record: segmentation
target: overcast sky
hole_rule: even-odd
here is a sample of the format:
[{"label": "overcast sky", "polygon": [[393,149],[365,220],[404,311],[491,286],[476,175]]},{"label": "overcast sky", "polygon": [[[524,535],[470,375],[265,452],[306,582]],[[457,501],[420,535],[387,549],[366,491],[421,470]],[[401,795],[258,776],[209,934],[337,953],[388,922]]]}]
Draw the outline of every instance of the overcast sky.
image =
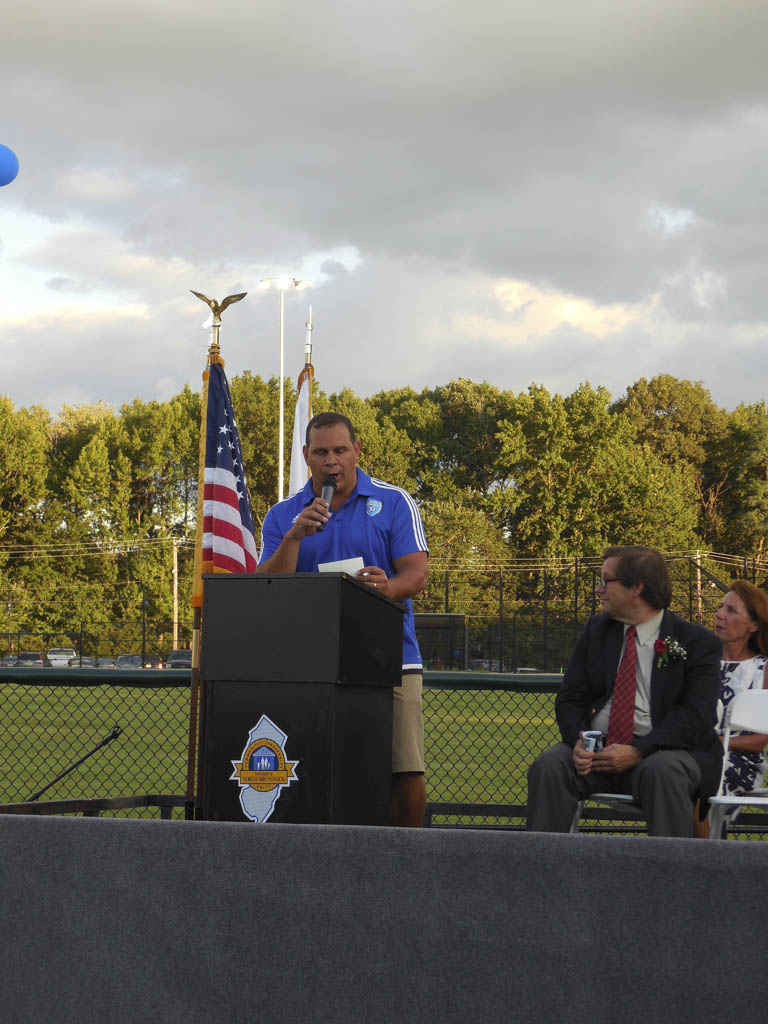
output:
[{"label": "overcast sky", "polygon": [[360,395],[408,385],[418,390],[464,376],[520,391],[534,381],[566,395],[587,379],[619,396],[634,380],[664,372],[699,381],[727,408],[763,399],[768,362],[768,4],[763,0],[477,0],[470,4],[392,0],[387,3],[163,0],[4,0],[0,73],[0,142],[14,149],[21,163],[17,180],[0,190],[0,392],[22,405],[162,399],[199,382],[207,347],[206,308],[188,289],[217,297],[244,290],[249,297],[223,314],[222,349],[230,376],[247,369],[268,379],[279,369],[279,295],[257,289],[259,278],[282,273],[313,280],[313,289],[285,295],[286,374],[295,377],[303,362],[304,319],[312,302],[315,377],[327,392],[350,386]]}]

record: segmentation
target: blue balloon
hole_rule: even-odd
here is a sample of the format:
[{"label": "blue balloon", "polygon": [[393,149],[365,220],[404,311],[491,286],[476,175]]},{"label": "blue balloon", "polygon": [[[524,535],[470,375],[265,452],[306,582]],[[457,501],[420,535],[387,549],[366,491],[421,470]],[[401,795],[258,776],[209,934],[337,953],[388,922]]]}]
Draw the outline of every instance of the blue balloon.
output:
[{"label": "blue balloon", "polygon": [[13,151],[4,145],[0,145],[0,186],[6,185],[13,181],[18,174],[19,166],[18,159]]}]

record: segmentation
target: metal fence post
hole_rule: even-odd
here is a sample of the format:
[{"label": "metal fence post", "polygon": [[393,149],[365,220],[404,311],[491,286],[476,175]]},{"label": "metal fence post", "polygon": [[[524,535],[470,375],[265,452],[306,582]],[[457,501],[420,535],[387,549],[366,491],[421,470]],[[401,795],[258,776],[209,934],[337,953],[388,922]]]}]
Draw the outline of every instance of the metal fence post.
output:
[{"label": "metal fence post", "polygon": [[543,668],[546,673],[549,669],[548,640],[548,571],[545,567],[543,571]]},{"label": "metal fence post", "polygon": [[579,582],[580,576],[579,571],[580,561],[578,557],[574,561],[574,596],[573,619],[573,638],[575,643],[579,633],[579,617],[578,613],[579,607]]},{"label": "metal fence post", "polygon": [[503,586],[503,571],[499,569],[499,628],[498,632],[499,642],[499,672],[505,671],[504,662],[504,628],[503,623],[504,619]]}]

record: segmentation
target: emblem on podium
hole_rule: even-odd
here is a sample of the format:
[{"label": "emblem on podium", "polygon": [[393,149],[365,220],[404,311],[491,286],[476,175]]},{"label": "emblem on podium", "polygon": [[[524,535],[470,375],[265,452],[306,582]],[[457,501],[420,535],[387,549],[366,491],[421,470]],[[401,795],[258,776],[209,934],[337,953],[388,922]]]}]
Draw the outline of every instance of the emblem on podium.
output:
[{"label": "emblem on podium", "polygon": [[233,772],[229,779],[238,781],[240,788],[240,803],[246,817],[252,821],[262,823],[268,820],[283,789],[290,785],[297,777],[295,770],[298,761],[289,761],[286,756],[285,745],[288,736],[263,714],[256,726],[251,730],[240,761],[232,760]]}]

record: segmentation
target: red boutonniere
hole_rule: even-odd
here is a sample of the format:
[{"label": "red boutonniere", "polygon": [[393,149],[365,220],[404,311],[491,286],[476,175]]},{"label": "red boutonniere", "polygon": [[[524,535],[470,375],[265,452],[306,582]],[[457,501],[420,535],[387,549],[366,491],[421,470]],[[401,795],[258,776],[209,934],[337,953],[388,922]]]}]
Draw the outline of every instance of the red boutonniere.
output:
[{"label": "red boutonniere", "polygon": [[685,660],[687,653],[686,649],[677,641],[673,638],[668,636],[664,639],[658,638],[654,644],[654,652],[657,657],[656,664],[657,668],[666,667],[673,661],[680,659]]}]

